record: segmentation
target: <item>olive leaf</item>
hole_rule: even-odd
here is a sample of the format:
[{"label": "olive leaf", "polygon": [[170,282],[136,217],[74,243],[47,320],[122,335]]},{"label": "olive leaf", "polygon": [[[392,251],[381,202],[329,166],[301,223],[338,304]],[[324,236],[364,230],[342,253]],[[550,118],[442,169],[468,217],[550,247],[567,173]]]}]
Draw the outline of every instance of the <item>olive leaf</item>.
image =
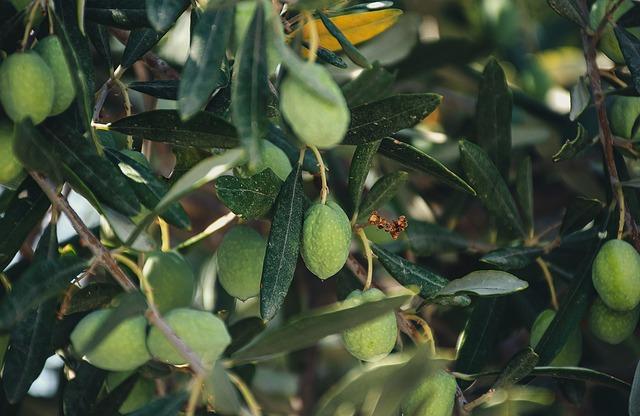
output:
[{"label": "olive leaf", "polygon": [[265,169],[259,173],[248,178],[244,178],[226,175],[217,179],[215,184],[216,192],[221,201],[233,212],[238,215],[248,219],[260,218],[268,214],[276,200],[282,184],[282,182],[271,169]]}]

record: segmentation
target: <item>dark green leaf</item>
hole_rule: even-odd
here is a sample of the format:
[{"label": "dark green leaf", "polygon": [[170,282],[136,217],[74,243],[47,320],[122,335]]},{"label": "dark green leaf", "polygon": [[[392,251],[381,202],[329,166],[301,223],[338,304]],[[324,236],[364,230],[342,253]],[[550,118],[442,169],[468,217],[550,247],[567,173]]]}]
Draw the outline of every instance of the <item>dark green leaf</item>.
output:
[{"label": "dark green leaf", "polygon": [[268,240],[261,281],[260,300],[260,309],[262,318],[266,320],[272,319],[281,307],[293,278],[298,258],[300,238],[304,211],[304,194],[302,186],[301,169],[300,165],[296,165],[282,186],[276,200],[274,215]]},{"label": "dark green leaf", "polygon": [[[505,306],[504,298],[481,298],[474,301],[475,304],[461,336],[461,341],[458,351],[455,369],[457,372],[468,373],[478,372],[484,368],[488,360],[490,354],[494,349],[498,331],[500,328]],[[465,389],[468,384],[461,386]]]},{"label": "dark green leaf", "polygon": [[189,0],[146,0],[146,10],[148,19],[154,29],[158,31],[162,31],[167,29],[174,24],[174,23],[182,13],[190,4]]},{"label": "dark green leaf", "polygon": [[[120,152],[109,149],[107,149],[107,154],[115,160],[123,174],[127,177],[132,188],[142,204],[149,209],[153,210],[168,190],[168,186],[156,176],[148,165],[146,166]],[[191,223],[187,214],[179,203],[174,203],[160,216],[169,223],[179,228],[188,228]]]},{"label": "dark green leaf", "polygon": [[505,74],[501,67],[495,59],[491,59],[485,67],[479,89],[476,111],[476,128],[478,144],[486,151],[502,176],[507,181],[510,166],[511,144],[511,134],[512,98],[511,92],[507,84]]},{"label": "dark green leaf", "polygon": [[65,416],[85,416],[89,415],[95,403],[107,374],[107,371],[96,368],[85,362],[81,362],[79,368],[75,369],[75,377],[65,385],[62,395],[62,411]]},{"label": "dark green leaf", "polygon": [[345,98],[350,108],[352,108],[374,101],[380,100],[391,95],[393,83],[396,77],[385,69],[381,67],[379,63],[374,62],[371,68],[361,72],[358,77],[343,85],[342,90]]},{"label": "dark green leaf", "polygon": [[614,28],[615,34],[618,41],[627,66],[631,74],[635,90],[640,93],[640,39],[639,39],[623,27],[619,25],[615,25]]},{"label": "dark green leaf", "polygon": [[513,356],[502,371],[492,388],[496,389],[503,388],[508,388],[514,385],[530,374],[533,370],[539,359],[538,355],[533,350],[530,346]]},{"label": "dark green leaf", "polygon": [[400,94],[362,105],[351,109],[351,121],[349,129],[342,144],[356,145],[379,140],[403,129],[410,128],[416,125],[439,106],[442,100],[442,96],[435,94]]},{"label": "dark green leaf", "polygon": [[552,156],[552,161],[557,162],[574,159],[593,144],[593,142],[587,133],[586,129],[579,123],[577,123],[577,130],[576,137],[572,140],[565,141],[561,148]]},{"label": "dark green leaf", "polygon": [[[93,78],[94,71],[91,54],[87,38],[81,34],[76,21],[75,11],[70,11],[70,3],[60,0],[55,2],[56,6],[56,11],[53,16],[55,31],[60,40],[65,58],[70,68],[72,78],[76,91],[76,100],[85,130],[93,135],[95,134],[91,126],[93,107],[94,79]],[[58,7],[64,5],[62,10]],[[98,140],[93,136],[94,141]]]},{"label": "dark green leaf", "polygon": [[242,143],[247,151],[250,169],[254,168],[260,161],[261,140],[264,136],[269,125],[268,108],[270,94],[268,73],[265,23],[265,13],[262,3],[258,2],[252,19],[236,57],[234,65],[234,75],[232,91],[232,117]]},{"label": "dark green leaf", "polygon": [[97,53],[101,59],[105,61],[109,70],[113,70],[114,65],[112,59],[111,50],[109,42],[109,33],[106,27],[100,24],[95,23],[93,24],[87,24],[85,28],[87,34]]},{"label": "dark green leaf", "polygon": [[632,384],[629,402],[629,416],[640,416],[640,360],[636,366],[635,373]]},{"label": "dark green leaf", "polygon": [[47,359],[55,352],[51,342],[52,332],[55,323],[57,299],[49,299],[41,304],[37,309],[29,311],[25,318],[19,322],[11,332],[10,347],[6,354],[3,372],[3,384],[9,403],[18,403],[27,393],[32,383],[40,374]]},{"label": "dark green leaf", "polygon": [[15,138],[13,148],[15,154],[18,159],[25,168],[46,174],[48,177],[57,182],[62,182],[62,170],[60,166],[59,161],[51,151],[51,145],[47,139],[41,134],[33,124],[30,118],[15,124]]},{"label": "dark green leaf", "polygon": [[482,202],[498,225],[511,235],[522,237],[526,236],[522,221],[506,183],[484,150],[478,146],[462,139],[460,146],[461,162],[467,178],[472,187],[476,190],[478,197]]},{"label": "dark green leaf", "polygon": [[203,394],[209,405],[218,412],[225,415],[232,415],[241,414],[240,410],[241,406],[237,391],[231,381],[223,365],[217,360],[208,379],[205,381]]},{"label": "dark green leaf", "polygon": [[68,306],[64,311],[67,316],[75,313],[84,312],[106,307],[110,304],[114,297],[122,292],[122,288],[112,283],[93,283],[79,290],[78,292],[74,293]]},{"label": "dark green leaf", "polygon": [[81,180],[91,191],[99,201],[128,216],[136,215],[140,209],[139,201],[124,175],[104,157],[99,156],[96,151],[85,138],[73,131],[66,129],[42,125],[41,131],[49,142],[52,149],[56,155],[76,176],[71,177],[65,173],[66,179],[74,186],[79,186],[77,179]]},{"label": "dark green leaf", "polygon": [[528,283],[509,273],[495,270],[480,270],[472,272],[461,278],[452,280],[443,288],[438,293],[439,296],[453,296],[463,294],[467,294],[481,296],[499,296],[509,294],[523,290],[528,287]]},{"label": "dark green leaf", "polygon": [[124,50],[121,61],[121,66],[126,69],[130,67],[144,55],[152,49],[159,41],[165,35],[166,31],[158,31],[148,28],[142,28],[140,29],[136,29],[131,32]]},{"label": "dark green leaf", "polygon": [[177,80],[154,80],[150,81],[136,81],[130,82],[127,86],[132,89],[157,98],[172,100],[177,100],[179,81]]},{"label": "dark green leaf", "polygon": [[[341,69],[346,69],[348,66],[346,62],[339,56],[333,52],[329,50],[322,47],[318,47],[317,54],[318,60],[329,64]],[[302,45],[309,49],[309,45],[304,41]]]},{"label": "dark green leaf", "polygon": [[228,327],[228,329],[232,339],[232,343],[227,348],[224,355],[230,355],[246,345],[250,342],[265,329],[265,324],[263,320],[258,317],[249,317],[236,322]]},{"label": "dark green leaf", "polygon": [[420,295],[426,299],[436,296],[440,290],[446,286],[449,282],[445,279],[429,270],[411,262],[380,247],[371,242],[371,247],[380,262],[389,273],[404,286],[409,286],[413,285],[418,287],[420,291]]},{"label": "dark green leaf", "polygon": [[187,400],[188,396],[187,392],[179,392],[162,398],[156,399],[143,407],[127,415],[128,416],[176,416],[180,414],[180,411]]},{"label": "dark green leaf", "polygon": [[58,260],[42,260],[32,264],[22,277],[15,283],[12,290],[0,303],[0,332],[9,330],[18,322],[25,318],[32,308],[45,301],[58,295],[65,290],[72,280],[82,272],[86,266],[86,262],[75,257],[63,257]]},{"label": "dark green leaf", "polygon": [[358,145],[352,158],[349,172],[348,185],[348,190],[351,206],[349,213],[349,217],[355,215],[359,212],[360,204],[365,183],[368,174],[374,157],[380,145],[380,141],[374,141],[374,142]]},{"label": "dark green leaf", "polygon": [[181,119],[186,120],[195,116],[203,109],[215,90],[224,86],[229,82],[228,67],[226,56],[227,46],[231,37],[234,12],[234,7],[217,8],[213,1],[205,10],[198,20],[193,33],[189,56],[183,69],[178,91],[178,108]]},{"label": "dark green leaf", "polygon": [[562,224],[559,231],[560,235],[565,236],[576,231],[578,231],[595,219],[602,210],[604,206],[602,202],[596,199],[590,199],[579,197],[571,201],[567,207],[563,217]]},{"label": "dark green leaf", "polygon": [[454,231],[436,224],[429,223],[418,221],[411,219],[407,231],[408,241],[411,248],[417,255],[429,256],[438,253],[468,249],[470,242],[466,238]]},{"label": "dark green leaf", "polygon": [[[277,146],[286,153],[292,165],[295,165],[299,159],[300,149],[291,142],[287,137],[284,131],[272,123],[269,127],[266,139]],[[307,149],[303,161],[303,170],[312,173],[319,173],[319,168],[316,160],[311,151]]]},{"label": "dark green leaf", "polygon": [[116,308],[109,310],[109,314],[99,327],[95,329],[89,342],[83,345],[74,345],[78,353],[82,355],[87,355],[101,343],[107,336],[110,332],[124,321],[135,316],[139,316],[146,310],[147,306],[144,296],[139,291],[135,291],[124,294],[118,298],[118,304]]},{"label": "dark green leaf", "polygon": [[85,19],[93,21],[105,25],[125,29],[134,29],[144,27],[152,26],[148,20],[145,6],[145,2],[136,0],[126,1],[128,0],[115,2],[107,0],[87,0],[85,11]]},{"label": "dark green leaf", "polygon": [[361,324],[398,308],[411,298],[405,295],[388,298],[373,302],[369,302],[345,309],[340,303],[312,311],[291,319],[283,325],[277,328],[268,330],[260,334],[249,344],[232,355],[233,361],[251,361],[268,358],[277,355],[305,348],[315,344],[326,336],[342,332],[347,329]]},{"label": "dark green leaf", "polygon": [[234,126],[222,119],[208,112],[200,112],[187,121],[183,122],[175,110],[154,110],[123,118],[111,124],[109,129],[149,140],[170,143],[181,146],[192,146],[206,149],[215,148],[232,148],[238,145],[237,133]]},{"label": "dark green leaf", "polygon": [[538,257],[544,253],[544,249],[537,247],[529,247],[519,246],[517,247],[506,247],[495,250],[483,256],[480,260],[498,267],[503,270],[513,270],[525,268],[533,262]]},{"label": "dark green leaf", "polygon": [[475,192],[471,186],[443,164],[434,158],[414,147],[403,142],[393,139],[385,138],[382,141],[378,152],[389,158],[394,160],[407,167],[421,171],[442,181],[446,184],[458,190],[475,195]]},{"label": "dark green leaf", "polygon": [[90,416],[110,416],[120,414],[117,412],[132,392],[133,388],[139,379],[139,375],[135,372],[121,382],[111,391],[102,398],[100,400],[93,408]]},{"label": "dark green leaf", "polygon": [[222,176],[216,180],[215,186],[218,197],[231,211],[238,215],[248,219],[261,218],[268,214],[272,207],[278,195],[282,182],[273,172],[271,169],[266,169],[261,172],[248,178],[244,178],[232,176]]},{"label": "dark green leaf", "polygon": [[589,87],[589,82],[588,77],[582,75],[572,88],[570,92],[571,106],[570,113],[569,117],[571,121],[575,121],[584,111],[588,106],[590,102],[591,98]]},{"label": "dark green leaf", "polygon": [[338,41],[343,51],[351,60],[355,64],[363,68],[370,68],[371,65],[367,59],[349,40],[342,32],[322,11],[318,10],[316,13],[329,33]]},{"label": "dark green leaf", "polygon": [[373,210],[381,208],[389,201],[390,201],[408,179],[408,173],[403,171],[398,171],[386,175],[379,179],[372,187],[363,200],[360,208],[358,212],[359,221],[366,220]]},{"label": "dark green leaf", "polygon": [[564,17],[572,21],[581,27],[587,26],[587,17],[584,11],[579,5],[577,0],[547,0],[548,4],[555,12]]},{"label": "dark green leaf", "polygon": [[529,236],[533,236],[534,228],[534,212],[533,189],[533,178],[531,158],[526,156],[518,165],[516,176],[516,196],[523,218],[523,224]]},{"label": "dark green leaf", "polygon": [[27,237],[38,223],[39,224],[50,206],[50,201],[31,178],[27,178],[21,185],[11,199],[4,213],[0,218],[0,234],[2,238],[0,241],[0,271],[4,269],[12,260],[20,248]]}]

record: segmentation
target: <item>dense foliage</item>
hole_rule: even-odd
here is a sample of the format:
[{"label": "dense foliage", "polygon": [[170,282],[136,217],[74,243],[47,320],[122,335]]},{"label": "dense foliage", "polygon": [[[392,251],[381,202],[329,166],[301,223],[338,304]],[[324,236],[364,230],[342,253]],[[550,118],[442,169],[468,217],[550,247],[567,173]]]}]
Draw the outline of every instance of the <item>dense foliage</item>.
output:
[{"label": "dense foliage", "polygon": [[367,2],[355,0],[0,0],[0,414],[37,415],[397,415],[640,415],[640,227],[640,3],[634,0],[406,0]]}]

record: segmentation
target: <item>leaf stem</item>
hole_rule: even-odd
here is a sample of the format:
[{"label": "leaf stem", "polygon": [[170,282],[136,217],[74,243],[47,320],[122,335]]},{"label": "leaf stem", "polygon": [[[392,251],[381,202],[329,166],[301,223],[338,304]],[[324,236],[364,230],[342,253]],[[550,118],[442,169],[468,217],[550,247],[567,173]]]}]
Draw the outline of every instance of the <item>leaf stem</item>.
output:
[{"label": "leaf stem", "polygon": [[553,277],[548,267],[546,262],[540,257],[536,258],[536,262],[539,266],[543,273],[544,277],[549,289],[550,294],[551,302],[553,309],[557,311],[559,308],[555,286],[553,281]]},{"label": "leaf stem", "polygon": [[306,21],[310,28],[309,54],[308,59],[309,63],[314,63],[317,58],[317,52],[319,48],[319,39],[318,30],[316,25],[316,21],[308,10],[303,13]]},{"label": "leaf stem", "polygon": [[33,26],[33,22],[35,17],[35,12],[37,11],[39,4],[39,0],[34,0],[31,4],[23,36],[21,40],[20,47],[20,51],[24,51],[26,48],[30,33]]},{"label": "leaf stem", "polygon": [[327,196],[328,198],[329,189],[327,183],[326,168],[319,150],[315,145],[309,145],[308,147],[311,149],[318,163],[322,185],[321,186],[321,191],[320,195],[322,204],[326,204]]},{"label": "leaf stem", "polygon": [[202,385],[204,381],[204,377],[200,376],[201,375],[196,375],[193,380],[193,384],[192,384],[189,398],[185,413],[186,416],[193,416],[198,405],[198,399],[200,398],[200,394],[202,389]]},{"label": "leaf stem", "polygon": [[183,242],[174,248],[174,249],[179,251],[184,250],[192,246],[209,237],[226,226],[234,221],[238,217],[233,212],[229,212],[216,220],[208,226],[201,232]]},{"label": "leaf stem", "polygon": [[158,217],[158,223],[161,233],[161,251],[166,252],[170,251],[171,249],[170,229],[168,223],[162,219],[163,218]]},{"label": "leaf stem", "polygon": [[262,414],[260,406],[250,390],[244,381],[238,376],[231,372],[227,372],[230,380],[236,387],[240,392],[248,406],[252,415],[255,416],[261,416]]},{"label": "leaf stem", "polygon": [[363,290],[364,291],[368,290],[371,286],[372,282],[373,268],[373,254],[370,247],[369,241],[362,227],[357,227],[356,232],[360,239],[363,245],[364,250],[367,261],[367,272],[366,281],[364,285]]}]

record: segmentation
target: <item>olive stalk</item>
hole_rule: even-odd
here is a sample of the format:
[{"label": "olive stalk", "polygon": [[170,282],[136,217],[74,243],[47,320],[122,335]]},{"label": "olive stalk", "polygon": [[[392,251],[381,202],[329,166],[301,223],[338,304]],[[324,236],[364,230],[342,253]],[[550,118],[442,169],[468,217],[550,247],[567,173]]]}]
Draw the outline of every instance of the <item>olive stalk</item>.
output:
[{"label": "olive stalk", "polygon": [[369,241],[365,233],[363,228],[357,226],[356,232],[362,242],[365,254],[367,261],[367,272],[366,279],[363,290],[364,291],[368,290],[371,286],[372,282],[373,266],[373,255],[372,251],[370,247]]},{"label": "olive stalk", "polygon": [[546,282],[548,286],[550,294],[551,302],[553,309],[557,311],[559,309],[559,305],[556,293],[555,285],[554,284],[553,277],[546,262],[540,257],[536,258],[536,262],[539,266],[544,276]]},{"label": "olive stalk", "polygon": [[243,380],[235,374],[231,372],[227,372],[230,380],[236,387],[240,392],[248,406],[250,411],[253,416],[262,416],[262,412],[260,407],[257,401],[249,388]]},{"label": "olive stalk", "polygon": [[326,204],[326,201],[328,196],[329,190],[327,182],[326,172],[326,168],[319,150],[316,146],[312,145],[307,146],[311,149],[318,163],[319,168],[320,172],[321,182],[321,191],[320,195],[322,204]]},{"label": "olive stalk", "polygon": [[311,64],[315,62],[317,58],[317,52],[319,48],[319,37],[316,22],[313,18],[312,13],[306,10],[303,14],[306,22],[309,26],[310,30],[309,53],[308,60]]}]

